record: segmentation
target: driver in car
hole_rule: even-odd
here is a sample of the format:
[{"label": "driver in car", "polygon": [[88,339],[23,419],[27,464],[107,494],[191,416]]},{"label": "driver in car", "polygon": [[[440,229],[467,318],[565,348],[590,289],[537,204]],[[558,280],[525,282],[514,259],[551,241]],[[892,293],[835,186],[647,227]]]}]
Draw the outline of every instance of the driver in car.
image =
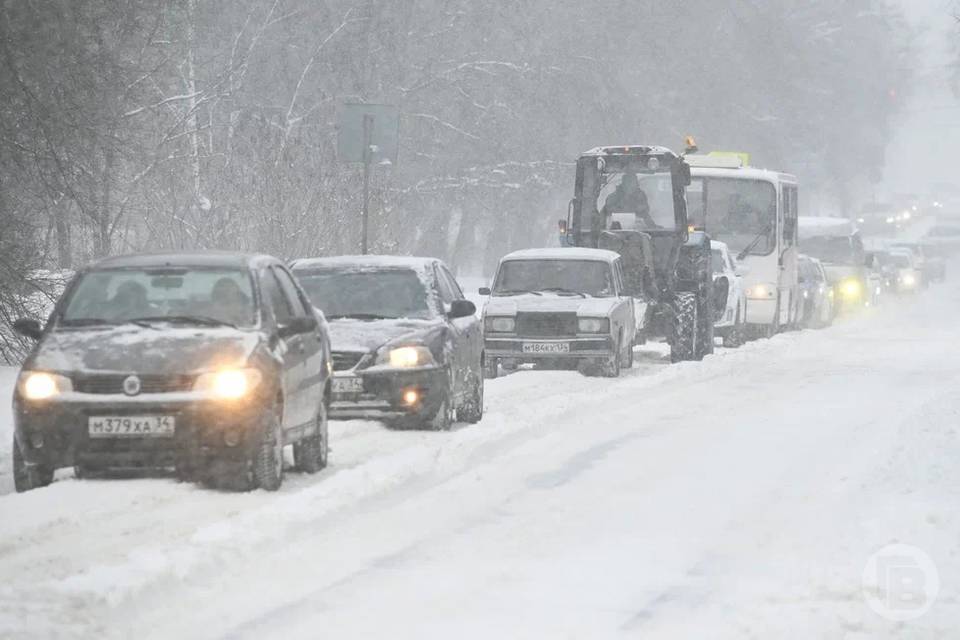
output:
[{"label": "driver in car", "polygon": [[[634,229],[647,229],[658,228],[650,214],[650,209],[647,197],[644,191],[640,189],[636,175],[631,173],[625,173],[617,187],[606,199],[601,212],[606,220],[610,219],[613,213],[633,213],[635,217]],[[612,225],[607,224],[608,228],[612,229]]]}]

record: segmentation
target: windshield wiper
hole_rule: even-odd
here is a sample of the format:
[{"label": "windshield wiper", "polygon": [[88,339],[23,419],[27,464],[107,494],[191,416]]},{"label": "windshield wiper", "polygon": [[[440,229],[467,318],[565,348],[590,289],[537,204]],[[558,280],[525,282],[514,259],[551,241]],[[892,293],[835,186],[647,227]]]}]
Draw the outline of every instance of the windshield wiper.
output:
[{"label": "windshield wiper", "polygon": [[369,320],[376,320],[397,319],[397,316],[387,316],[379,314],[367,313],[350,313],[352,314],[332,315],[326,317],[330,320],[346,319]]},{"label": "windshield wiper", "polygon": [[562,288],[556,287],[550,288],[542,289],[542,291],[547,292],[556,293],[560,295],[578,295],[584,298],[588,297],[588,294],[578,291]]},{"label": "windshield wiper", "polygon": [[495,290],[492,295],[501,296],[511,296],[528,294],[532,294],[542,296],[542,295],[539,291],[529,290]]},{"label": "windshield wiper", "polygon": [[149,326],[145,323],[163,322],[178,323],[195,324],[207,326],[224,326],[232,328],[238,328],[235,324],[204,315],[172,315],[168,316],[153,316],[134,318],[126,321],[143,326]]},{"label": "windshield wiper", "polygon": [[115,322],[102,318],[75,318],[73,319],[64,319],[59,322],[63,326],[78,326],[76,327],[84,326],[107,325],[115,324]]},{"label": "windshield wiper", "polygon": [[772,225],[768,225],[737,255],[737,260],[742,260],[748,256],[761,240],[768,236],[772,228]]}]

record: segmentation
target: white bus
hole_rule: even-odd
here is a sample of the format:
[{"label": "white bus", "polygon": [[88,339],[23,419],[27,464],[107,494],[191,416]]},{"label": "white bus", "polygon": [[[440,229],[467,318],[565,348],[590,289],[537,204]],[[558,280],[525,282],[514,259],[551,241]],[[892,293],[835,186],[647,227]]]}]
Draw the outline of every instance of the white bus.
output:
[{"label": "white bus", "polygon": [[695,228],[705,230],[712,240],[724,242],[736,257],[743,277],[747,300],[745,314],[747,333],[752,337],[770,336],[796,323],[799,315],[797,224],[798,214],[798,181],[793,175],[748,167],[739,154],[725,155],[689,155],[685,158],[691,167],[692,181],[686,192],[690,224]]}]

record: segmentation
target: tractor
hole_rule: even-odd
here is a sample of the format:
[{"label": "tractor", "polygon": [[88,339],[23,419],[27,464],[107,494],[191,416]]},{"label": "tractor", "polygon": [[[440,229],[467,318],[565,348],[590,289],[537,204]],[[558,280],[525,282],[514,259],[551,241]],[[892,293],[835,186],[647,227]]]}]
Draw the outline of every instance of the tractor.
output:
[{"label": "tractor", "polygon": [[710,238],[703,232],[692,230],[688,225],[685,190],[691,181],[690,167],[682,157],[663,147],[631,145],[595,148],[582,154],[577,160],[574,198],[570,201],[566,220],[560,220],[561,245],[607,249],[620,253],[625,290],[635,299],[638,331],[634,342],[639,345],[649,338],[665,338],[670,346],[671,362],[698,360],[714,351],[713,285]]}]

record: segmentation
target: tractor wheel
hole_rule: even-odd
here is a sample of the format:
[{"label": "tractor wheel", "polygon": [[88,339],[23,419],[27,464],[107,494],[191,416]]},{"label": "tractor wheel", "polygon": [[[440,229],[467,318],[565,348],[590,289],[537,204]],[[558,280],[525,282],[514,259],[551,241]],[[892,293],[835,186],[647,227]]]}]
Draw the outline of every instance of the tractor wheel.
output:
[{"label": "tractor wheel", "polygon": [[714,334],[713,307],[711,298],[707,293],[699,299],[697,318],[697,337],[694,358],[699,361],[705,356],[714,353]]},{"label": "tractor wheel", "polygon": [[672,323],[670,335],[671,361],[676,362],[694,360],[697,352],[698,324],[698,307],[696,295],[690,292],[681,292],[674,297]]}]

